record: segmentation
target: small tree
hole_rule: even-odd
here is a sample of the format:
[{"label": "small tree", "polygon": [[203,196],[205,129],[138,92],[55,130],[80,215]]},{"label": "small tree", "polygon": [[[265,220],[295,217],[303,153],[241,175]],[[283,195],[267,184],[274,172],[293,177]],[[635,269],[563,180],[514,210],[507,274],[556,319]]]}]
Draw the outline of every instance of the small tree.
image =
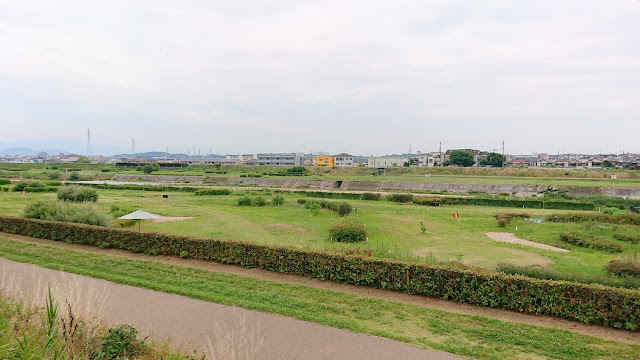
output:
[{"label": "small tree", "polygon": [[421,220],[420,224],[420,228],[422,233],[425,234],[426,230],[426,228]]},{"label": "small tree", "polygon": [[607,168],[615,168],[614,164],[610,161],[609,160],[605,160],[604,162],[603,160],[602,167]]},{"label": "small tree", "polygon": [[73,181],[78,180],[79,180],[79,174],[76,172],[72,172],[69,177],[69,179]]},{"label": "small tree", "polygon": [[88,157],[84,156],[79,156],[77,162],[80,163],[91,163],[91,161]]},{"label": "small tree", "polygon": [[451,164],[452,164],[465,167],[469,167],[473,165],[474,163],[474,156],[472,153],[460,150],[456,150],[451,152],[449,159]]},{"label": "small tree", "polygon": [[142,166],[142,171],[146,174],[151,174],[153,171],[153,166],[149,164]]},{"label": "small tree", "polygon": [[506,160],[505,156],[501,154],[493,152],[492,152],[488,154],[487,159],[482,161],[482,165],[487,165],[495,167],[503,167]]}]

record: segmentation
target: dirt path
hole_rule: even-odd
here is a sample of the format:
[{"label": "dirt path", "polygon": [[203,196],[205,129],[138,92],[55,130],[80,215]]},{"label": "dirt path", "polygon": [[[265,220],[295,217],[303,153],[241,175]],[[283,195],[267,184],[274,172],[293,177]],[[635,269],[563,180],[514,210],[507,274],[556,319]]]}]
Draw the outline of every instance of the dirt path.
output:
[{"label": "dirt path", "polygon": [[[0,258],[0,277],[4,280],[2,286],[11,296],[27,301],[44,298],[49,285],[55,291],[61,289],[56,296],[59,302],[68,301],[73,309],[82,309],[92,304],[91,314],[109,326],[126,323],[139,330],[141,337],[163,342],[169,341],[187,354],[196,348],[199,354],[207,353],[207,348],[219,356],[207,358],[241,359],[447,359],[453,360],[461,358],[447,353],[422,349],[389,339],[361,334],[282,316],[274,315],[192,299],[187,297],[144,289],[62,272]],[[33,284],[45,284],[40,287]]]},{"label": "dirt path", "polygon": [[499,320],[562,329],[611,340],[640,344],[640,333],[581,323],[550,317],[482,307],[397,292],[373,288],[342,284],[299,276],[277,273],[255,268],[251,269],[233,265],[228,265],[219,263],[165,256],[154,256],[143,254],[137,254],[126,251],[114,249],[101,249],[94,247],[53,241],[0,232],[0,236],[20,241],[33,242],[92,253],[123,257],[133,259],[139,259],[156,261],[178,266],[186,266],[204,269],[211,271],[250,277],[276,282],[307,286],[353,294],[361,296],[393,301],[461,314],[482,316]]},{"label": "dirt path", "polygon": [[484,234],[495,241],[524,245],[557,252],[569,252],[569,250],[553,246],[538,243],[518,238],[514,234],[510,233],[502,232],[488,232]]}]

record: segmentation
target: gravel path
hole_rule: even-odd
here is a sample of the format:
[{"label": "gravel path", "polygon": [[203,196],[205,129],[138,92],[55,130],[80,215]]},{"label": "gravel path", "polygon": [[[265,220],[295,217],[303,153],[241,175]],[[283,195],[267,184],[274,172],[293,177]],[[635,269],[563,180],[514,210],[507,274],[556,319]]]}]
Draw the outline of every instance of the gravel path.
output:
[{"label": "gravel path", "polygon": [[79,275],[71,274],[0,258],[0,286],[11,296],[27,301],[38,299],[41,304],[48,284],[60,294],[55,297],[62,303],[65,298],[78,313],[97,317],[109,325],[126,323],[138,329],[141,336],[162,342],[167,341],[186,352],[198,349],[199,354],[205,353],[226,359],[452,359],[462,359],[447,353],[422,349],[388,339],[361,334],[295,319],[197,300],[186,297],[123,285]]},{"label": "gravel path", "polygon": [[517,244],[534,247],[557,252],[569,252],[569,250],[561,248],[539,243],[534,242],[518,238],[512,233],[500,232],[488,232],[484,234],[495,241]]}]

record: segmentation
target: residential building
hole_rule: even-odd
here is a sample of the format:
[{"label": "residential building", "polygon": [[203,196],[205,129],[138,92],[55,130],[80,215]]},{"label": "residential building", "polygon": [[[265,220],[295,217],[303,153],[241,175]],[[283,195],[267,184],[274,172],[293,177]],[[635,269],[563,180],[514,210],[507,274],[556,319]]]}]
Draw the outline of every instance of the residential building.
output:
[{"label": "residential building", "polygon": [[292,152],[287,154],[257,154],[257,160],[258,164],[270,165],[289,166],[302,166],[302,157],[298,156]]},{"label": "residential building", "polygon": [[353,167],[354,165],[354,161],[353,156],[345,153],[341,153],[341,154],[336,155],[332,158],[334,158],[334,163],[336,167]]},{"label": "residential building", "polygon": [[369,157],[367,165],[369,167],[381,168],[394,167],[400,167],[404,165],[409,159],[404,157],[398,156],[382,156],[380,157]]},{"label": "residential building", "polygon": [[315,157],[315,166],[328,166],[333,167],[334,165],[334,157],[329,155],[319,155]]},{"label": "residential building", "polygon": [[419,153],[417,156],[417,164],[415,164],[419,167],[430,167],[439,166],[441,162],[439,156],[441,154],[435,153]]}]

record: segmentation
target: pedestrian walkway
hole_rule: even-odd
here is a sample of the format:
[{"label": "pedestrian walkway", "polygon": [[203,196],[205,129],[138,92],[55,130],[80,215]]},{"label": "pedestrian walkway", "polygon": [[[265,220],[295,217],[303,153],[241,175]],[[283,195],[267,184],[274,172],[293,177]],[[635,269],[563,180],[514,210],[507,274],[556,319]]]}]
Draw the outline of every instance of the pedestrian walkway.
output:
[{"label": "pedestrian walkway", "polygon": [[446,359],[461,359],[456,356],[442,352],[423,349],[399,342],[379,337],[362,334],[290,318],[197,300],[186,297],[118,284],[98,279],[53,270],[0,258],[0,286],[11,296],[26,301],[39,299],[42,304],[48,285],[58,294],[59,302],[69,301],[70,305],[79,312],[96,316],[109,325],[126,323],[138,329],[141,336],[160,342],[169,342],[186,353],[197,348],[199,354],[210,352],[221,358],[234,359]]}]

